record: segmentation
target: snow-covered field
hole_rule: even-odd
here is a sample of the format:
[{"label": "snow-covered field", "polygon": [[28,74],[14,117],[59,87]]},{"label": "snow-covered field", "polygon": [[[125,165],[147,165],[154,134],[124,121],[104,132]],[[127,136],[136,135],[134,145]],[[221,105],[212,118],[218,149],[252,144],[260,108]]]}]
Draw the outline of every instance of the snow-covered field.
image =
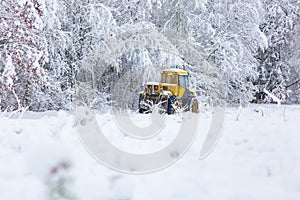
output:
[{"label": "snow-covered field", "polygon": [[[92,158],[80,143],[76,127],[72,115],[62,111],[56,112],[35,113],[27,112],[20,120],[15,116],[13,120],[3,116],[0,119],[0,200],[53,200],[57,199],[100,200],[198,200],[202,199],[207,200],[300,200],[300,106],[282,106],[270,105],[262,106],[252,105],[241,110],[238,121],[237,118],[238,108],[227,108],[226,116],[221,138],[215,148],[209,156],[203,160],[198,159],[202,144],[210,124],[211,115],[207,113],[200,114],[198,137],[188,152],[177,162],[171,166],[155,173],[140,175],[123,174],[107,168]],[[168,133],[154,138],[142,144],[133,142],[118,131],[110,114],[102,114],[97,116],[100,125],[111,142],[129,151],[136,152],[148,151],[149,148],[160,148],[173,138],[181,122],[179,116],[168,116],[166,127]],[[149,120],[149,115],[132,114],[132,118],[146,124]]]}]

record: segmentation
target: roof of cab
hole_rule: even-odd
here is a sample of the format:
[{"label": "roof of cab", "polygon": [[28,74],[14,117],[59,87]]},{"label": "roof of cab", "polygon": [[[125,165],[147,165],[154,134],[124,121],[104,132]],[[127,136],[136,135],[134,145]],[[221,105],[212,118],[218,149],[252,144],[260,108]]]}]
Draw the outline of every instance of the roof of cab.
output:
[{"label": "roof of cab", "polygon": [[189,73],[186,71],[181,69],[175,68],[169,68],[171,69],[167,69],[163,70],[163,73],[174,73],[179,74],[186,75]]},{"label": "roof of cab", "polygon": [[157,82],[147,82],[146,85],[159,85],[159,83]]}]

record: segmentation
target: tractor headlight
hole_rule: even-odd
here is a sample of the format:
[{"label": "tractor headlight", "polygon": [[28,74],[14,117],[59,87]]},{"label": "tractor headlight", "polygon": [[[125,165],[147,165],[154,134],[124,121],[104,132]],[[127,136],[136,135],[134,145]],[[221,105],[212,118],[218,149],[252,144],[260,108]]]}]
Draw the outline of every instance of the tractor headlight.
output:
[{"label": "tractor headlight", "polygon": [[158,93],[158,86],[156,84],[154,87],[154,93]]},{"label": "tractor headlight", "polygon": [[150,95],[152,92],[152,85],[148,85],[148,90],[147,90]]}]

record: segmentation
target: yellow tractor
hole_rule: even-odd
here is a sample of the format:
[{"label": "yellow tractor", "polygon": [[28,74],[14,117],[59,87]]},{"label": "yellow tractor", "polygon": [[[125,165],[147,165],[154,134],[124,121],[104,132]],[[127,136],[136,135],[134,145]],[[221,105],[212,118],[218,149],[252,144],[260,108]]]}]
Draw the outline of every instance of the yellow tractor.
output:
[{"label": "yellow tractor", "polygon": [[147,82],[145,89],[140,93],[139,98],[139,113],[147,113],[152,111],[153,106],[157,106],[161,113],[173,114],[179,111],[190,111],[194,113],[199,113],[199,107],[198,102],[196,98],[196,92],[190,89],[189,88],[189,75],[187,71],[178,69],[167,69],[162,71],[161,83],[155,82]]}]

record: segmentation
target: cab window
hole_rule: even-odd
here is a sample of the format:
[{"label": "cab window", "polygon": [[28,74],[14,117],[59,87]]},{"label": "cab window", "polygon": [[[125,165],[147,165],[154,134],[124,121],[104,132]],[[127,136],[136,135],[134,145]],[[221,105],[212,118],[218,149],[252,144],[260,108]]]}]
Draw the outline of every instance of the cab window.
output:
[{"label": "cab window", "polygon": [[185,88],[189,88],[188,83],[188,75],[179,75],[179,84],[177,84],[181,87]]}]

